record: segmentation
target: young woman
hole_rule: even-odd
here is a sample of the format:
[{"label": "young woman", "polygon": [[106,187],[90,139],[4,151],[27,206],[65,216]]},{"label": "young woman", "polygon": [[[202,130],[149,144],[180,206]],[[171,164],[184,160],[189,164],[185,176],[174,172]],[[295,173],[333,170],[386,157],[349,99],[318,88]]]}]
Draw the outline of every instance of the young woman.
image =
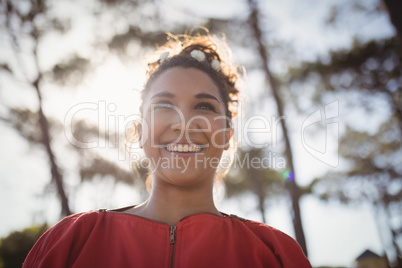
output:
[{"label": "young woman", "polygon": [[149,64],[148,79],[142,93],[142,122],[137,129],[138,141],[150,164],[152,184],[150,198],[140,205],[114,210],[102,210],[68,216],[49,230],[40,238],[27,257],[23,267],[272,267],[302,268],[311,266],[297,243],[289,236],[269,226],[218,211],[213,201],[213,184],[218,172],[218,165],[224,151],[229,149],[233,130],[229,124],[234,113],[232,104],[236,102],[239,92],[236,86],[237,75],[234,67],[223,61],[217,45],[209,34],[201,36],[171,36],[171,41],[162,49],[160,59]]}]

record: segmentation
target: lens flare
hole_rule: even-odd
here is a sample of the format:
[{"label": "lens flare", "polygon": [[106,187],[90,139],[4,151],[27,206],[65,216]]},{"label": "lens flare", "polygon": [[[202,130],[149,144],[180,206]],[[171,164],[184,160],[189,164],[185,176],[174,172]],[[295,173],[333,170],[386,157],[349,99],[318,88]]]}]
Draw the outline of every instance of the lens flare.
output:
[{"label": "lens flare", "polygon": [[289,170],[284,171],[282,174],[282,175],[286,181],[290,181],[294,180],[294,176],[293,171],[289,169]]}]

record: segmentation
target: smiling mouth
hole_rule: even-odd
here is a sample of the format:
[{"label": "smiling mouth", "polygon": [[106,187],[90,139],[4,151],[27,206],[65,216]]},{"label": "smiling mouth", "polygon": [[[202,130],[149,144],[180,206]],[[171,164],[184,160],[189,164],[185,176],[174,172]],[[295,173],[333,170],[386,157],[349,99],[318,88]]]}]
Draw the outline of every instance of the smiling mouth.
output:
[{"label": "smiling mouth", "polygon": [[170,152],[180,152],[189,153],[200,152],[203,148],[203,146],[195,144],[169,144],[164,148]]}]

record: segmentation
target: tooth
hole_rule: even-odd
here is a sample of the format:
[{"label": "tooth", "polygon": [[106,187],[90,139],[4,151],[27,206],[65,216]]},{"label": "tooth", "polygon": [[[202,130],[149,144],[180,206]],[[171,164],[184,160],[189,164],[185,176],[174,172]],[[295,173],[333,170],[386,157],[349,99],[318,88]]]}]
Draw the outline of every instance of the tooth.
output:
[{"label": "tooth", "polygon": [[169,144],[164,147],[169,151],[174,152],[197,152],[201,151],[201,147],[200,145],[192,144],[179,144],[175,145],[173,144]]}]

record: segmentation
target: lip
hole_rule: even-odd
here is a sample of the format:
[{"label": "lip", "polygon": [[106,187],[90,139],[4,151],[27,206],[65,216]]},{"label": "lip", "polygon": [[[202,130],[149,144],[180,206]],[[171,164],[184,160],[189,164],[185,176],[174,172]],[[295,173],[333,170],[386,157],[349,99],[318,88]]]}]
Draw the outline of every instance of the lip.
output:
[{"label": "lip", "polygon": [[200,146],[204,144],[206,144],[199,141],[191,139],[187,140],[188,139],[182,139],[178,141],[178,138],[175,139],[171,139],[161,143],[162,144],[166,145],[169,144],[189,144],[200,145]]},{"label": "lip", "polygon": [[165,147],[169,145],[195,145],[200,147],[203,148],[209,147],[209,144],[207,143],[196,140],[190,140],[182,139],[178,141],[177,139],[178,138],[174,139],[159,143]]}]

